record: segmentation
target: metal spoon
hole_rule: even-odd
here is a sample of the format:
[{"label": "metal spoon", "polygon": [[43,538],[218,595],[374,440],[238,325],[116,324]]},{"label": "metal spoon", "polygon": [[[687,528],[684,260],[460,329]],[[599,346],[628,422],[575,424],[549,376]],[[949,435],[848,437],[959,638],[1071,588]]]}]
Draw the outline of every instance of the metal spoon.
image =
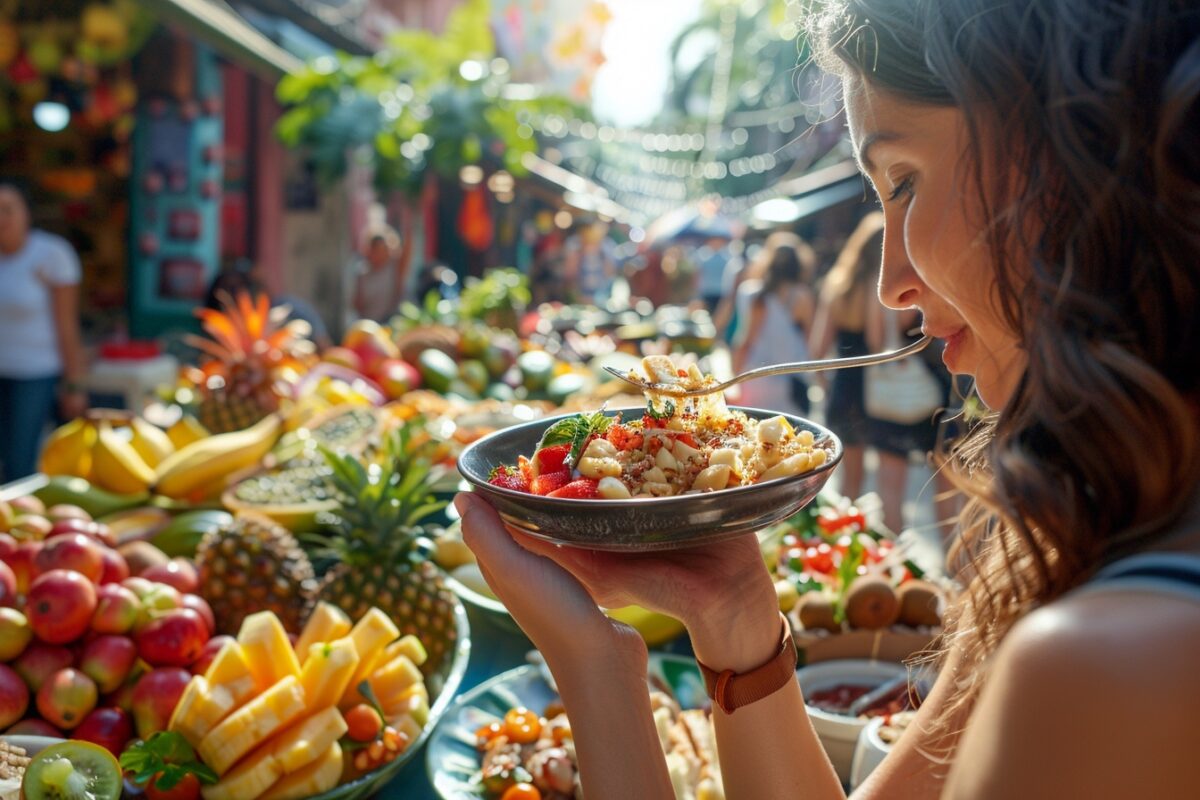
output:
[{"label": "metal spoon", "polygon": [[643,390],[666,396],[683,397],[702,396],[723,391],[732,386],[749,380],[769,376],[869,366],[901,359],[924,350],[934,339],[930,336],[925,336],[911,344],[896,350],[861,356],[770,365],[746,371],[726,381],[697,389],[688,390],[669,384],[648,383],[610,366],[604,368],[609,373]]}]

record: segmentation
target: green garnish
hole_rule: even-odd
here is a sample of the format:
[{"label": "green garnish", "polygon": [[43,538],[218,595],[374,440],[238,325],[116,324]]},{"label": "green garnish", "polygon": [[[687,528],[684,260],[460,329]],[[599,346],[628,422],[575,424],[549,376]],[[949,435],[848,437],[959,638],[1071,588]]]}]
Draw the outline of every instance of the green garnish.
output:
[{"label": "green garnish", "polygon": [[592,435],[603,435],[613,422],[613,418],[606,416],[602,409],[589,415],[580,414],[562,419],[551,426],[545,431],[537,446],[538,450],[556,445],[571,444],[566,463],[573,468]]},{"label": "green garnish", "polygon": [[493,479],[501,475],[513,475],[517,474],[516,468],[508,465],[498,465],[492,469],[489,474],[489,480]]},{"label": "green garnish", "polygon": [[123,770],[132,773],[131,780],[137,785],[148,785],[152,780],[156,789],[168,791],[176,786],[189,774],[195,774],[202,784],[210,785],[218,782],[218,775],[209,767],[198,760],[192,747],[180,733],[161,731],[152,735],[148,740],[136,742],[121,754],[119,761]]},{"label": "green garnish", "polygon": [[652,419],[660,420],[669,419],[675,415],[676,409],[675,403],[671,399],[666,399],[664,403],[662,411],[656,410],[652,402],[648,400],[646,412]]}]

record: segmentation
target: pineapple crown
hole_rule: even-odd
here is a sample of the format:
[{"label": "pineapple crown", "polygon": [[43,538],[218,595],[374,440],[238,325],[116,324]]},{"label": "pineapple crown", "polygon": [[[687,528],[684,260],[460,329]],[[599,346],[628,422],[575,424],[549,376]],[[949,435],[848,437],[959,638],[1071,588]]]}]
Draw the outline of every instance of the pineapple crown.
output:
[{"label": "pineapple crown", "polygon": [[330,532],[326,535],[317,534],[306,538],[317,546],[317,556],[331,558],[352,565],[415,563],[428,559],[430,544],[424,535],[428,526],[421,525],[422,521],[447,506],[447,502],[434,499],[432,487],[442,472],[434,467],[432,454],[438,445],[425,432],[422,418],[417,417],[386,434],[381,462],[365,464],[353,455],[320,446],[320,450],[331,470],[329,481],[339,497],[340,509],[321,516],[319,520]]},{"label": "pineapple crown", "polygon": [[227,380],[234,371],[240,369],[260,370],[265,374],[290,363],[297,363],[314,348],[308,337],[312,328],[303,320],[286,321],[290,312],[287,306],[271,307],[269,297],[264,293],[252,294],[243,290],[233,295],[221,290],[216,295],[223,309],[197,308],[195,313],[209,338],[189,334],[184,341],[210,357],[201,367],[205,378],[219,377]]}]

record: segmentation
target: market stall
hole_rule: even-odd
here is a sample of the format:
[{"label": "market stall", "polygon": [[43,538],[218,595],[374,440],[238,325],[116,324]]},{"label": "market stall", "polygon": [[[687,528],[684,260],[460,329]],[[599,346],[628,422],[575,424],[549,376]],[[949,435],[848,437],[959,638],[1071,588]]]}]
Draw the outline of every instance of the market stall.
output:
[{"label": "market stall", "polygon": [[[744,486],[714,454],[707,469],[687,471],[678,466],[701,448],[672,404],[655,406],[602,369],[671,364],[671,378],[723,370],[707,318],[671,310],[617,316],[589,307],[527,307],[527,287],[518,274],[501,271],[468,281],[456,305],[406,306],[388,326],[360,322],[337,345],[318,354],[303,324],[249,295],[227,298],[224,311],[199,311],[205,336],[191,339],[196,358],[144,409],[94,410],[58,429],[45,444],[38,477],[0,489],[0,677],[6,692],[0,720],[5,739],[34,758],[22,767],[27,798],[82,780],[102,798],[143,791],[149,796],[224,798],[479,797],[502,799],[571,797],[576,777],[567,721],[556,709],[548,673],[528,663],[531,645],[484,582],[447,503],[466,480],[522,508],[513,521],[536,520],[540,503],[560,504],[560,523],[532,531],[558,541],[569,519],[596,519],[589,506],[613,487],[590,475],[608,451],[654,451],[654,469],[700,482],[725,479],[696,497],[656,489],[637,514],[631,547],[663,546],[664,520],[716,498],[721,509],[707,519],[722,536],[756,528],[806,665],[841,657],[898,660],[928,645],[937,628],[940,591],[867,511],[820,490],[840,454],[840,443],[817,426],[763,412],[727,412],[778,444],[777,468],[746,457]],[[639,630],[653,649],[665,730],[691,731],[691,749],[663,743],[687,797],[722,797],[703,708],[708,703],[680,623],[640,608],[608,611]],[[895,695],[836,724],[844,706],[882,682],[874,673],[855,680],[823,680],[832,719],[828,744],[848,784],[855,737],[878,708],[890,717],[904,705]],[[495,442],[520,441],[511,469],[478,460]],[[620,422],[595,411],[636,407]]]}]

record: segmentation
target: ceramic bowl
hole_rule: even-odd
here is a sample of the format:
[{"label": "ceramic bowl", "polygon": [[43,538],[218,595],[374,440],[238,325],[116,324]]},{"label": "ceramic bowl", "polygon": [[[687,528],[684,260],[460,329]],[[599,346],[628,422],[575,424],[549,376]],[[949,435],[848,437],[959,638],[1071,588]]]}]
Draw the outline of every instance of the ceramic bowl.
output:
[{"label": "ceramic bowl", "polygon": [[[470,445],[459,455],[458,468],[466,480],[492,503],[507,524],[530,535],[557,544],[596,550],[635,552],[678,549],[720,541],[782,521],[810,502],[825,484],[842,455],[842,443],[831,431],[810,421],[783,414],[795,430],[811,430],[816,440],[829,448],[826,463],[806,473],[725,490],[672,497],[619,500],[551,498],[489,485],[488,478],[495,466],[516,464],[519,455],[531,456],[544,431],[564,416],[542,419],[500,430]],[[740,408],[747,416],[759,420],[781,415],[777,412]],[[609,417],[621,412],[626,419],[640,419],[644,409],[607,410]]]},{"label": "ceramic bowl", "polygon": [[[796,674],[806,698],[813,692],[845,683],[878,686],[893,678],[908,673],[904,664],[867,660],[847,659],[821,662],[801,668]],[[862,717],[853,717],[826,711],[807,704],[808,715],[841,781],[845,784],[850,782],[852,760],[859,737],[868,720]]]}]

